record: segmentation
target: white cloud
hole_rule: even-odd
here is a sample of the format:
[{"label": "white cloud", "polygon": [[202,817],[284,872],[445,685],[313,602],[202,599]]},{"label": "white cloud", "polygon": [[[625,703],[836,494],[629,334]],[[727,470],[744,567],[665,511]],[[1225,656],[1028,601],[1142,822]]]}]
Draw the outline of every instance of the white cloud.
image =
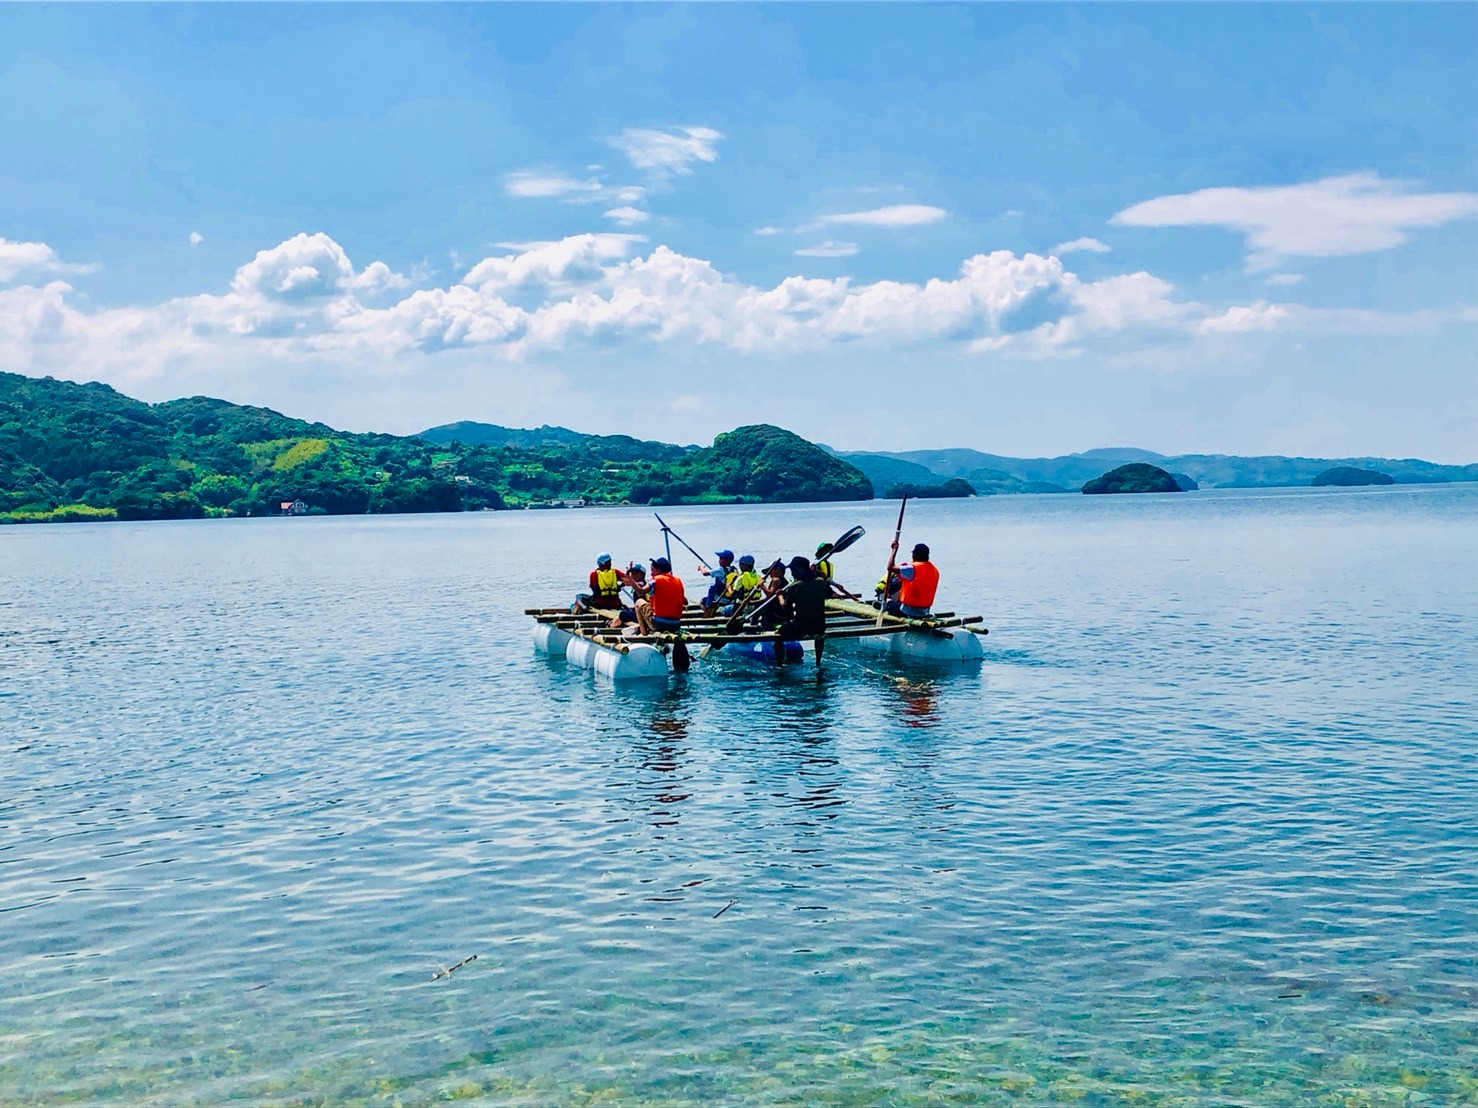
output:
[{"label": "white cloud", "polygon": [[627,156],[634,167],[659,177],[691,173],[694,162],[712,163],[717,160],[717,143],[724,137],[721,132],[708,127],[694,126],[664,130],[629,128],[607,141]]},{"label": "white cloud", "polygon": [[232,290],[241,296],[295,302],[340,295],[353,285],[354,271],[343,249],[326,234],[319,232],[311,235],[301,233],[271,249],[260,251],[253,260],[237,270],[232,282]]},{"label": "white cloud", "polygon": [[1304,275],[1291,273],[1268,274],[1264,279],[1267,284],[1282,287],[1290,287],[1302,283],[1305,279]]},{"label": "white cloud", "polygon": [[1235,332],[1273,330],[1281,326],[1290,319],[1290,311],[1286,306],[1272,305],[1259,301],[1251,305],[1231,307],[1221,314],[1203,319],[1197,323],[1196,330],[1200,333]]},{"label": "white cloud", "polygon": [[44,243],[13,241],[0,237],[0,282],[9,282],[25,272],[85,274],[95,271],[97,266],[63,263],[52,247]]},{"label": "white cloud", "polygon": [[555,173],[532,171],[518,171],[505,176],[504,183],[505,192],[510,196],[526,198],[573,198],[582,200],[600,196],[604,191],[604,187],[599,180],[593,178],[582,181]]},{"label": "white cloud", "polygon": [[[1088,282],[1066,269],[1061,258],[999,251],[965,258],[954,275],[915,282],[789,277],[772,286],[753,285],[724,274],[710,262],[659,245],[641,256],[639,234],[603,233],[508,246],[507,253],[483,259],[447,287],[402,292],[411,280],[377,261],[357,270],[341,246],[326,234],[300,234],[261,252],[236,271],[227,290],[121,309],[90,309],[65,280],[0,289],[0,363],[18,370],[127,381],[182,368],[198,375],[235,366],[306,363],[329,357],[337,367],[404,373],[406,353],[436,356],[457,349],[476,352],[478,366],[545,360],[586,343],[604,348],[660,345],[675,356],[703,347],[776,358],[830,351],[852,344],[873,348],[1038,356],[1073,352],[1116,336],[1222,336],[1277,329],[1332,333],[1406,333],[1474,322],[1457,311],[1392,314],[1264,303],[1208,305],[1178,298],[1173,286],[1149,273],[1127,273]],[[24,255],[30,265],[55,257],[32,249]]]},{"label": "white cloud", "polygon": [[521,244],[513,254],[483,259],[463,277],[463,284],[486,290],[499,290],[515,288],[541,288],[563,290],[597,281],[603,277],[609,264],[628,255],[635,244],[644,241],[643,236],[615,233],[600,233],[574,236],[553,242]]},{"label": "white cloud", "polygon": [[1340,256],[1387,249],[1404,243],[1411,230],[1438,226],[1462,218],[1478,216],[1478,193],[1426,193],[1411,191],[1410,183],[1386,179],[1369,172],[1327,178],[1299,185],[1244,188],[1213,188],[1156,198],[1129,207],[1112,217],[1115,224],[1146,227],[1217,226],[1243,232],[1249,247],[1249,266],[1254,269],[1274,268],[1285,257]]},{"label": "white cloud", "polygon": [[192,231],[189,236],[189,243],[193,246],[198,245],[204,241],[204,236],[198,231]]},{"label": "white cloud", "polygon": [[1090,237],[1082,237],[1059,244],[1051,249],[1051,254],[1059,255],[1075,252],[1109,253],[1111,248],[1096,238]]},{"label": "white cloud", "polygon": [[870,210],[826,215],[821,217],[804,230],[840,224],[892,227],[914,226],[932,223],[947,217],[948,212],[938,207],[916,204],[900,204]]},{"label": "white cloud", "polygon": [[828,240],[812,246],[795,249],[794,255],[804,257],[837,258],[851,257],[859,253],[860,249],[859,245],[854,243]]},{"label": "white cloud", "polygon": [[782,229],[774,226],[764,226],[756,229],[753,233],[757,236],[774,236],[782,233]]},{"label": "white cloud", "polygon": [[604,217],[612,220],[621,226],[631,226],[645,222],[650,218],[649,213],[630,206],[623,206],[608,210],[603,213]]}]

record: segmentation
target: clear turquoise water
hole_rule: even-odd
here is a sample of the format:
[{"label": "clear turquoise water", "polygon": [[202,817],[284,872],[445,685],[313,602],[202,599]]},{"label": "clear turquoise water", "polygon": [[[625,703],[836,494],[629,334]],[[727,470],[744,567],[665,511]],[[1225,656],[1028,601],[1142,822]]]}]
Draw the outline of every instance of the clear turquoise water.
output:
[{"label": "clear turquoise water", "polygon": [[[1125,497],[1008,497],[911,505],[905,539],[931,542],[949,607],[988,617],[985,664],[956,674],[885,671],[874,655],[834,653],[823,674],[704,664],[655,688],[616,687],[533,654],[523,607],[567,599],[600,548],[627,559],[660,552],[654,521],[642,510],[32,527],[0,531],[0,1100],[25,1102],[416,1101],[463,1098],[529,1103],[669,1100],[1452,1104],[1478,1100],[1478,486]],[[868,585],[882,568],[896,505],[671,510],[663,515],[693,544],[790,555],[863,521],[870,535],[840,560],[843,580]],[[431,974],[475,953],[478,960],[435,982]]]}]

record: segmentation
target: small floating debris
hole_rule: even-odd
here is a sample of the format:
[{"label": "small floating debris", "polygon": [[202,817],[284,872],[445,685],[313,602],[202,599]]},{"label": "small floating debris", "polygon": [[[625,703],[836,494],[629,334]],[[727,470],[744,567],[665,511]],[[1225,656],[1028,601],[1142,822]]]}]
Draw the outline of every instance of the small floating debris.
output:
[{"label": "small floating debris", "polygon": [[737,900],[731,899],[724,907],[714,914],[712,918],[716,919],[720,917],[737,903]]},{"label": "small floating debris", "polygon": [[442,968],[437,973],[433,974],[430,980],[435,981],[443,977],[448,977],[457,970],[470,963],[477,960],[478,954],[474,954],[448,968]]}]

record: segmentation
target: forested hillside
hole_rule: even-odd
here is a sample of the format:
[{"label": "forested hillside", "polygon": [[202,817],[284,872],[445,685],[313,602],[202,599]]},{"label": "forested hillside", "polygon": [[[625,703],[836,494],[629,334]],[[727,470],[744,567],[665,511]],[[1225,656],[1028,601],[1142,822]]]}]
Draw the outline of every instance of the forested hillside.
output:
[{"label": "forested hillside", "polygon": [[620,436],[584,436],[533,447],[430,442],[418,437],[347,433],[266,410],[199,396],[150,406],[100,384],[81,384],[0,373],[0,521],[18,522],[90,519],[159,519],[278,514],[284,502],[302,501],[309,513],[417,512],[531,506],[558,501],[652,503],[869,499],[872,489],[861,472],[791,433],[766,425],[736,429],[703,451]]}]

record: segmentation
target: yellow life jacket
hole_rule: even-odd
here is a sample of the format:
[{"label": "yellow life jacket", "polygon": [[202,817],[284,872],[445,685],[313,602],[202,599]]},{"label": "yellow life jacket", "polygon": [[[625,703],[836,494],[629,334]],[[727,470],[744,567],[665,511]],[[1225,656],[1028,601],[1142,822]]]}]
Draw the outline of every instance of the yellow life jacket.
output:
[{"label": "yellow life jacket", "polygon": [[759,574],[751,570],[730,577],[726,595],[742,597],[754,590],[761,580]]},{"label": "yellow life jacket", "polygon": [[620,589],[620,580],[618,572],[614,568],[605,570],[596,570],[596,597],[619,597]]},{"label": "yellow life jacket", "polygon": [[815,569],[818,575],[824,579],[829,581],[833,579],[833,567],[831,562],[825,558],[815,563]]}]

